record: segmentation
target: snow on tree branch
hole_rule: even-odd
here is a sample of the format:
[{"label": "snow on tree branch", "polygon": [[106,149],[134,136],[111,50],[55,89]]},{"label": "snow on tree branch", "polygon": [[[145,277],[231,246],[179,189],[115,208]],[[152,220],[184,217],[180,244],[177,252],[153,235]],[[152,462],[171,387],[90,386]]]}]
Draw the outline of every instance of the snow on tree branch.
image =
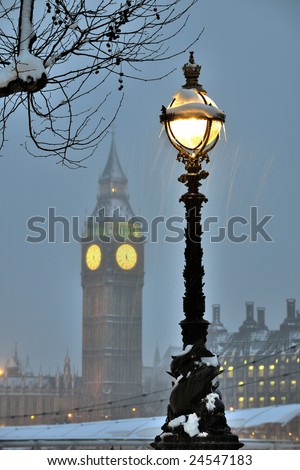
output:
[{"label": "snow on tree branch", "polygon": [[69,166],[80,166],[85,158],[94,152],[116,115],[122,101],[124,82],[130,78],[142,80],[159,79],[171,72],[165,72],[149,78],[141,75],[140,66],[144,63],[169,60],[187,50],[200,36],[202,32],[196,33],[191,43],[184,44],[182,50],[173,51],[172,46],[175,37],[184,31],[189,17],[189,12],[198,0],[126,0],[122,2],[114,0],[43,0],[39,2],[32,0],[7,0],[0,5],[0,98],[4,99],[1,111],[0,149],[4,146],[8,120],[21,106],[27,108],[29,139],[25,144],[28,151],[33,154],[32,143],[38,156],[54,156]]},{"label": "snow on tree branch", "polygon": [[38,91],[46,85],[47,79],[44,66],[43,61],[31,53],[31,47],[35,37],[32,24],[34,0],[21,0],[20,5],[20,10],[19,25],[17,43],[17,55],[12,58],[12,62],[0,71],[0,98],[23,91],[32,93]]}]

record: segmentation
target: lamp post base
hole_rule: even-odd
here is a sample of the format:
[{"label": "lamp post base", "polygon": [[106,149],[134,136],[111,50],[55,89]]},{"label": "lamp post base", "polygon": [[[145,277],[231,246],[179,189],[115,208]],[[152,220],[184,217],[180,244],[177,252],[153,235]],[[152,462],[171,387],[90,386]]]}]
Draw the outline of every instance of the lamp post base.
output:
[{"label": "lamp post base", "polygon": [[158,436],[156,437],[154,442],[150,444],[154,449],[159,450],[237,450],[244,446],[239,440],[237,436],[230,434],[226,436],[210,435],[203,437],[194,437],[192,438],[187,436],[186,439],[181,435],[172,434],[174,435],[167,435],[162,437]]},{"label": "lamp post base", "polygon": [[226,419],[225,408],[218,388],[219,382],[212,383],[220,373],[220,368],[218,358],[205,348],[202,339],[177,356],[172,356],[172,361],[170,366],[171,374],[176,380],[173,384],[168,406],[166,420],[162,427],[162,433],[156,436],[151,446],[158,450],[178,449],[195,450],[199,449],[208,450],[237,450],[243,446],[239,441],[237,436],[233,435]]}]

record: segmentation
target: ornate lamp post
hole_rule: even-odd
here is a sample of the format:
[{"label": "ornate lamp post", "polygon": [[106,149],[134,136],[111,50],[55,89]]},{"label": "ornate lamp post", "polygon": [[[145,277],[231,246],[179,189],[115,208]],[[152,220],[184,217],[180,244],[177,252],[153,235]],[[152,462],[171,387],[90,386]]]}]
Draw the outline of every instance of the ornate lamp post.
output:
[{"label": "ornate lamp post", "polygon": [[202,180],[208,177],[208,172],[202,168],[203,163],[209,163],[208,153],[217,143],[222,126],[225,121],[225,115],[208,96],[198,81],[201,67],[194,62],[193,52],[191,51],[189,61],[183,68],[186,82],[176,94],[168,108],[163,107],[160,118],[165,127],[170,142],[179,151],[177,160],[184,163],[186,172],[178,178],[187,188],[187,192],[179,199],[184,203],[186,212],[184,281],[185,285],[185,293],[183,299],[184,318],[180,323],[182,331],[183,351],[179,356],[172,356],[169,374],[174,378],[173,386],[170,396],[166,421],[162,428],[162,432],[151,445],[156,449],[239,449],[242,445],[236,436],[232,434],[226,420],[224,406],[218,388],[218,383],[214,383],[214,379],[221,373],[217,357],[206,349],[206,339],[209,322],[204,319],[205,309],[205,296],[203,290],[204,282],[203,251],[201,245],[202,230],[201,223],[201,207],[208,200],[199,190]]}]

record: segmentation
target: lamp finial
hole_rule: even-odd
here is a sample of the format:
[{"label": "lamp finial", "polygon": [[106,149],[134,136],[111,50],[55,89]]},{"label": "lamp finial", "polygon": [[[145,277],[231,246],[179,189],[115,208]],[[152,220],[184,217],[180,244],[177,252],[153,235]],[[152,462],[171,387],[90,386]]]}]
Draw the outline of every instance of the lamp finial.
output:
[{"label": "lamp finial", "polygon": [[183,84],[183,88],[188,89],[194,88],[198,90],[197,91],[201,93],[206,94],[206,92],[203,88],[201,84],[198,83],[198,79],[200,75],[201,67],[200,65],[196,64],[195,63],[194,55],[194,51],[190,51],[189,62],[184,65],[183,68],[184,75],[186,79],[186,82],[184,86]]}]

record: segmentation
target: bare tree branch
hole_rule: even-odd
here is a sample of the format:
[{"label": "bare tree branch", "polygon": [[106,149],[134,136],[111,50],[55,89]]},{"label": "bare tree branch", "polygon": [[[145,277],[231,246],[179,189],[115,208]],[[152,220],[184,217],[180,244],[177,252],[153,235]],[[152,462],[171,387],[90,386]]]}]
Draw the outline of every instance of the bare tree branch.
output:
[{"label": "bare tree branch", "polygon": [[[171,46],[175,36],[184,32],[189,16],[189,12],[198,0],[126,0],[122,3],[116,0],[45,0],[38,2],[34,0],[7,0],[0,5],[0,96],[3,100],[1,115],[1,131],[0,149],[4,146],[8,119],[23,105],[27,110],[27,118],[30,140],[25,145],[27,150],[33,154],[32,143],[39,156],[55,156],[61,162],[70,166],[79,166],[95,149],[105,135],[121,104],[123,95],[119,96],[116,105],[113,89],[123,93],[124,81],[129,78],[147,81],[160,79],[169,74],[170,70],[155,77],[144,77],[141,71],[143,63],[170,60],[186,50],[199,39],[202,32],[196,33],[192,41],[184,45],[181,51],[174,51]],[[74,157],[76,150],[80,150],[79,157]]]}]

